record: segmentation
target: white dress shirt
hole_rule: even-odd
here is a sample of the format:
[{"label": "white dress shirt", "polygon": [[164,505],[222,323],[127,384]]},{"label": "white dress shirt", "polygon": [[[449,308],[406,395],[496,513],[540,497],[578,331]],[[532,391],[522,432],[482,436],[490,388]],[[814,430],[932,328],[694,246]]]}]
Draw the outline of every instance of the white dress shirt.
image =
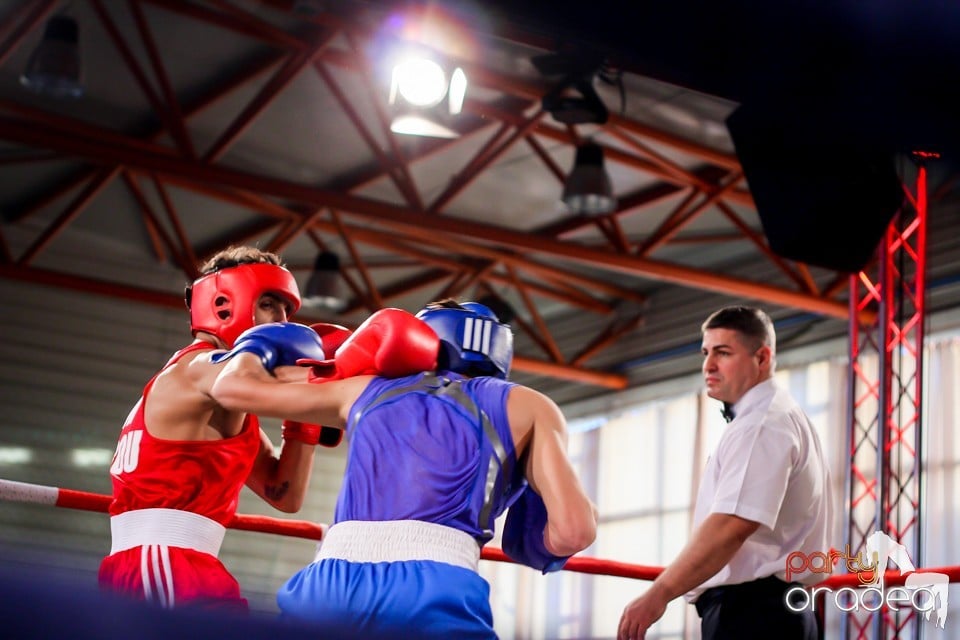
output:
[{"label": "white dress shirt", "polygon": [[[694,527],[698,526],[712,513],[731,514],[759,523],[759,527],[720,571],[685,596],[692,603],[706,588],[746,582],[774,575],[784,579],[787,557],[794,552],[829,552],[832,511],[832,503],[828,468],[819,439],[809,420],[790,395],[769,379],[751,388],[733,407],[735,417],[725,428],[715,450],[709,459],[699,488],[694,515]],[[791,580],[812,584],[822,580],[822,574],[808,573],[791,576]]]}]

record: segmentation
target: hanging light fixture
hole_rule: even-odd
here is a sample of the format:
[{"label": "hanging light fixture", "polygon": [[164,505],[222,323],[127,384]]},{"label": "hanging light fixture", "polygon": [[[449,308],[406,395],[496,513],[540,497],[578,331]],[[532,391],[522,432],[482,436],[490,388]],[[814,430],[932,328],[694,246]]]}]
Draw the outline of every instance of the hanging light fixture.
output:
[{"label": "hanging light fixture", "polygon": [[81,82],[81,69],[78,36],[78,25],[74,19],[66,16],[55,16],[47,22],[42,40],[32,54],[20,78],[20,83],[25,87],[38,93],[58,98],[77,98],[83,95],[84,88]]},{"label": "hanging light fixture", "polygon": [[391,123],[391,129],[394,133],[445,138],[456,138],[460,135],[450,127],[453,118],[461,112],[467,88],[467,77],[460,67],[448,73],[441,64],[432,58],[423,56],[408,56],[399,60],[393,68],[388,102],[394,113]]},{"label": "hanging light fixture", "polygon": [[611,180],[604,167],[603,149],[595,143],[587,142],[577,148],[574,165],[565,183],[562,199],[570,211],[577,214],[598,215],[612,212],[616,206]]},{"label": "hanging light fixture", "polygon": [[341,297],[339,284],[340,274],[340,260],[338,254],[324,249],[317,256],[314,263],[314,268],[305,287],[302,302],[305,307],[330,311],[338,313],[344,309],[347,301]]},{"label": "hanging light fixture", "polygon": [[390,129],[392,133],[452,139],[460,136],[454,123],[461,116],[468,85],[467,75],[458,61],[478,60],[482,51],[472,32],[472,24],[480,16],[460,3],[433,2],[429,3],[396,3],[396,8],[385,14],[370,45],[369,56],[381,81],[389,107]]},{"label": "hanging light fixture", "polygon": [[567,125],[593,123],[602,125],[608,121],[609,113],[607,108],[594,87],[594,82],[603,67],[605,57],[597,52],[579,51],[575,53],[547,54],[533,56],[530,61],[542,75],[555,81],[555,87],[542,97],[541,103],[544,110],[549,113],[556,121]]}]

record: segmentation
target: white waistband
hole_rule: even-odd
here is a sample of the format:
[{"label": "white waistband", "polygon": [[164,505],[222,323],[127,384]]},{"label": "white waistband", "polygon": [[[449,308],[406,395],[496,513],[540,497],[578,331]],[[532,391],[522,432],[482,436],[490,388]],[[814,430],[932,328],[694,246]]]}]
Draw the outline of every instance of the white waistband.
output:
[{"label": "white waistband", "polygon": [[217,556],[225,534],[225,528],[217,522],[199,514],[180,510],[160,508],[129,511],[110,518],[112,541],[111,554],[139,546],[160,545],[191,549]]},{"label": "white waistband", "polygon": [[326,558],[346,560],[352,562],[387,562],[417,560],[428,560],[446,563],[477,571],[481,547],[470,534],[444,525],[414,520],[397,521],[345,521],[332,525],[326,533],[316,554],[315,562]]}]

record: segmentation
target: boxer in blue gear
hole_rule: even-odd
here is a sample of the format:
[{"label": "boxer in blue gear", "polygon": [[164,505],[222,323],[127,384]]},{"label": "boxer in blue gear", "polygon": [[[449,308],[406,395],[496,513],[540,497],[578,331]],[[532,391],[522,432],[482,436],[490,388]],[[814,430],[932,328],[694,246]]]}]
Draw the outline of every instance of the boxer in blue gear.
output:
[{"label": "boxer in blue gear", "polygon": [[511,384],[491,378],[468,379],[448,371],[442,377],[427,373],[401,379],[374,378],[354,405],[346,436],[349,446],[347,466],[332,525],[318,553],[317,561],[300,571],[281,589],[277,601],[284,614],[321,623],[326,631],[363,637],[431,637],[446,634],[458,638],[494,638],[488,586],[476,571],[481,545],[492,538],[494,520],[504,510],[518,484],[515,450],[503,406]]},{"label": "boxer in blue gear", "polygon": [[[320,545],[315,560],[292,577],[278,592],[278,603],[284,616],[318,623],[323,634],[332,637],[395,638],[495,638],[488,584],[477,572],[481,547],[494,537],[494,521],[526,490],[542,498],[543,510],[530,509],[517,520],[523,528],[517,559],[539,569],[558,568],[566,557],[591,545],[596,533],[596,514],[566,456],[566,428],[561,411],[545,395],[506,380],[512,358],[512,332],[484,305],[446,301],[430,305],[418,315],[441,338],[437,370],[394,379],[365,375],[313,385],[267,383],[270,389],[238,388],[245,398],[262,398],[261,415],[281,415],[316,423],[344,425],[349,446],[347,464],[333,522]],[[538,550],[524,556],[524,548]]]}]

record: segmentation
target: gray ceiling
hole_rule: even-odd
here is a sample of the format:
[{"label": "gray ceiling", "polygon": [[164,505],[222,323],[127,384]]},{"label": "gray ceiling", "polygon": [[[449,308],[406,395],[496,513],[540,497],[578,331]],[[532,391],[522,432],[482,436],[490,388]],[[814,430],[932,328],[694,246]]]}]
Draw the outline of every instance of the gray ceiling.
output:
[{"label": "gray ceiling", "polygon": [[[377,307],[394,306],[413,310],[438,297],[476,298],[493,292],[517,310],[515,378],[567,403],[695,370],[699,321],[715,307],[740,300],[763,304],[781,324],[781,344],[790,346],[843,334],[846,329],[846,274],[778,257],[770,249],[724,121],[740,100],[757,94],[742,87],[770,68],[783,50],[749,58],[746,40],[705,15],[688,34],[687,56],[675,41],[658,56],[650,46],[678,29],[678,4],[660,30],[650,14],[636,28],[637,46],[626,46],[629,19],[609,21],[609,38],[591,25],[538,19],[535,2],[511,12],[492,2],[487,10],[452,2],[449,12],[428,4],[458,30],[452,42],[432,45],[464,66],[470,83],[456,140],[413,138],[388,132],[389,107],[377,63],[384,44],[400,37],[385,34],[393,3],[217,0],[46,1],[5,0],[0,12],[0,276],[172,307],[182,306],[182,288],[204,256],[233,243],[251,243],[280,252],[304,285],[317,252],[329,248],[342,256],[349,308],[338,316],[306,311],[301,320],[331,320],[354,326]],[[557,82],[538,73],[530,58],[547,53],[589,51],[603,48],[605,67],[593,84],[611,113],[607,123],[566,125],[541,108],[541,99]],[[78,100],[58,100],[25,91],[18,80],[48,18],[63,13],[78,21],[86,93]],[[960,302],[955,164],[948,155],[931,166],[930,306],[944,309]],[[617,211],[601,217],[572,216],[558,200],[577,145],[587,140],[601,144],[618,201]],[[905,180],[913,174],[909,159],[900,164]]]}]

